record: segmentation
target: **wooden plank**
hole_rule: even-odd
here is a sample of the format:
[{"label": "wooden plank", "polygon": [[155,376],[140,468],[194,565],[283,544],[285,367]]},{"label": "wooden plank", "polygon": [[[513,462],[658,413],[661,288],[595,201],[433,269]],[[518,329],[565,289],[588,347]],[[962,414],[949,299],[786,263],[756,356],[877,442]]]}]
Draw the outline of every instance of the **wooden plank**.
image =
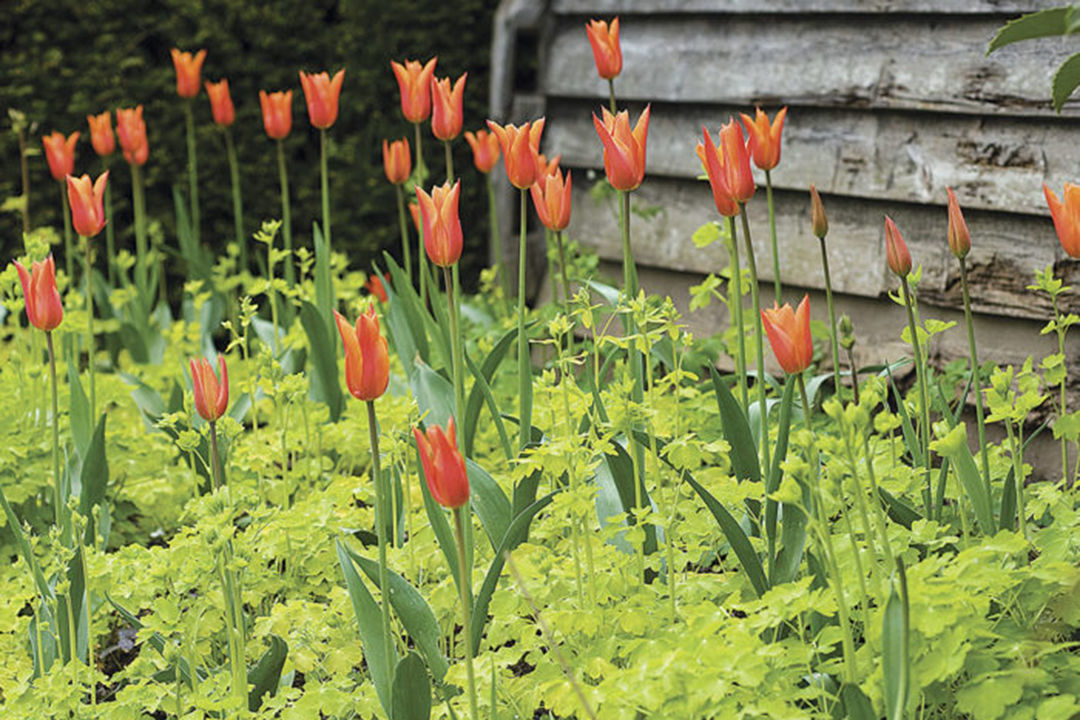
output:
[{"label": "wooden plank", "polygon": [[[776,188],[803,191],[813,182],[822,193],[945,206],[947,187],[952,187],[965,209],[1001,210],[1049,217],[1042,186],[1045,181],[1060,194],[1065,182],[1078,179],[1080,148],[1073,123],[1051,123],[1038,119],[919,114],[908,111],[870,112],[840,109],[791,108],[785,127],[781,163],[771,174]],[[677,105],[664,103],[652,106],[648,148],[648,173],[694,179],[703,172],[695,151],[704,124],[716,138],[720,123],[748,109],[728,106]],[[548,103],[548,122],[544,141],[547,154],[562,153],[565,165],[601,167],[602,148],[592,124],[591,113],[598,111],[596,103],[563,100]],[[755,171],[763,187],[764,172]],[[640,108],[633,108],[634,119]]]},{"label": "wooden plank", "polygon": [[816,13],[991,14],[1016,15],[1063,5],[1066,0],[791,0],[555,0],[552,7],[554,13],[562,15],[601,15],[605,14],[638,15],[661,13],[685,14],[692,13],[771,14],[776,13]]},{"label": "wooden plank", "polygon": [[[1055,68],[1077,48],[1072,39],[1061,38],[1014,44],[986,57],[987,43],[1001,24],[999,17],[931,17],[899,16],[884,23],[876,16],[780,17],[764,22],[756,18],[740,17],[660,15],[638,23],[626,23],[620,33],[625,67],[615,86],[621,100],[748,105],[754,104],[831,107],[897,108],[956,113],[1053,116],[1049,100],[1051,76]],[[542,92],[554,96],[607,98],[607,85],[596,74],[593,57],[579,20],[562,19],[552,31],[541,76]],[[1065,115],[1080,116],[1080,102],[1073,100],[1065,105]]]}]

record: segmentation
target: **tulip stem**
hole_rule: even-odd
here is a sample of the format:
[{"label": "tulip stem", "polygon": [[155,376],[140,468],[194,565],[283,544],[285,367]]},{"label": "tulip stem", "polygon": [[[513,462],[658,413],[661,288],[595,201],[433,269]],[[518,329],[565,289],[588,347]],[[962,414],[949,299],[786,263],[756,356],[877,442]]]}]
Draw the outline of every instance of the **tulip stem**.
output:
[{"label": "tulip stem", "polygon": [[609,100],[610,110],[613,115],[617,113],[616,96],[614,86],[614,78],[608,78]]},{"label": "tulip stem", "polygon": [[452,183],[454,178],[453,158],[451,144],[449,140],[444,141],[445,155],[446,171],[447,183]]},{"label": "tulip stem", "polygon": [[[421,303],[422,307],[427,308],[427,286],[429,273],[424,241],[423,222],[418,222],[418,248],[419,284]],[[423,180],[426,176],[426,167],[424,163],[422,151],[422,135],[420,123],[414,123],[414,134],[416,150],[416,167],[414,171],[418,184],[422,184]]]},{"label": "tulip stem", "polygon": [[[971,361],[972,381],[974,385],[976,398],[976,416],[981,459],[983,467],[983,477],[987,492],[990,493],[990,472],[985,431],[984,410],[980,373],[974,329],[966,267],[966,261],[964,257],[959,257],[962,293]],[[1067,467],[1067,453],[1066,440],[1062,438],[1063,478]]]},{"label": "tulip stem", "polygon": [[85,263],[84,274],[88,329],[88,359],[90,407],[92,422],[96,422],[96,395],[95,372],[95,348],[94,313],[92,287],[92,265],[93,259],[91,238],[80,236],[80,240],[85,243]]},{"label": "tulip stem", "polygon": [[17,136],[20,159],[21,187],[23,201],[21,211],[23,234],[29,234],[32,229],[30,211],[30,178],[26,136],[26,127],[24,122],[14,123]]},{"label": "tulip stem", "polygon": [[200,229],[200,213],[198,193],[198,178],[196,140],[192,99],[185,102],[185,114],[188,160],[188,170],[190,205],[190,218],[192,237],[197,245],[201,238]]},{"label": "tulip stem", "polygon": [[470,706],[472,720],[479,720],[480,716],[478,710],[475,679],[473,664],[474,653],[472,637],[470,580],[466,556],[463,515],[461,506],[452,510],[455,524],[457,550],[460,578],[459,586],[463,620],[462,624],[466,654],[466,667]]},{"label": "tulip stem", "polygon": [[75,250],[72,244],[72,228],[70,211],[65,182],[62,181],[57,184],[60,190],[61,202],[61,212],[63,221],[64,235],[65,261],[65,266],[68,277],[69,288],[74,282],[74,264]]},{"label": "tulip stem", "polygon": [[384,481],[381,469],[378,441],[378,427],[374,400],[366,401],[372,461],[372,471],[376,497],[375,517],[379,558],[379,583],[381,594],[381,606],[383,641],[386,667],[391,674],[395,665],[390,620],[390,602],[391,590],[388,583],[386,530],[386,506]]},{"label": "tulip stem", "polygon": [[[632,252],[630,228],[630,191],[620,191],[620,226],[622,238],[624,282],[624,300],[628,306],[638,297],[638,278]],[[640,406],[644,399],[644,384],[642,360],[638,353],[636,336],[638,331],[636,320],[632,312],[628,312],[624,317],[626,334],[630,341],[627,347],[627,358],[631,379],[631,393],[630,402]],[[636,422],[627,433],[627,441],[632,460],[635,510],[640,510],[644,506],[642,488],[644,484],[645,468],[645,455],[643,445],[637,440],[632,430],[641,429]],[[642,533],[638,549],[639,578],[644,582],[644,556],[645,534]]]},{"label": "tulip stem", "polygon": [[45,334],[48,353],[51,386],[52,416],[51,421],[52,433],[54,483],[54,518],[56,527],[61,528],[61,513],[62,509],[60,488],[61,484],[58,418],[58,396],[55,355],[53,339],[51,330],[46,330]]},{"label": "tulip stem", "polygon": [[[107,183],[105,188],[104,197],[104,206],[106,221],[105,229],[106,233],[107,267],[107,276],[110,287],[116,287],[115,256],[115,233],[113,223],[111,191],[111,184]],[[108,172],[109,168],[108,163],[103,157],[102,162],[102,172]]]},{"label": "tulip stem", "polygon": [[133,162],[130,166],[132,177],[133,210],[135,230],[136,250],[135,279],[138,292],[142,301],[147,302],[147,273],[146,266],[148,253],[145,226],[145,201],[141,167]]},{"label": "tulip stem", "polygon": [[326,128],[320,129],[320,170],[322,205],[323,226],[322,229],[328,250],[332,247],[331,242],[331,225],[329,195],[328,162],[327,135]]},{"label": "tulip stem", "polygon": [[571,318],[570,306],[571,300],[571,294],[569,282],[564,240],[562,231],[556,231],[555,237],[559,255],[559,262],[564,291],[564,312],[571,323],[567,345],[567,354],[572,356],[572,352],[574,339],[574,322]]},{"label": "tulip stem", "polygon": [[[1068,326],[1063,323],[1064,319],[1060,313],[1056,294],[1051,293],[1050,297],[1052,302],[1059,353],[1064,361],[1065,355],[1065,337]],[[1062,482],[1064,488],[1068,482],[1068,463],[1067,438],[1063,436],[1061,440],[1062,470]],[[1067,381],[1067,373],[1062,376],[1060,384],[1060,418],[1065,418],[1067,413],[1066,393]],[[1080,457],[1078,457],[1077,463],[1080,464]]]},{"label": "tulip stem", "polygon": [[763,328],[761,314],[760,293],[754,251],[751,240],[750,228],[746,210],[746,203],[739,203],[740,215],[742,219],[743,232],[748,258],[748,266],[751,277],[751,291],[754,315],[754,323],[756,339],[756,363],[757,375],[755,379],[760,409],[760,439],[761,465],[763,469],[770,467],[769,433],[765,383],[764,348]]},{"label": "tulip stem", "polygon": [[765,170],[766,184],[766,192],[770,231],[772,259],[774,278],[774,302],[779,306],[782,298],[782,280],[780,266],[773,195],[773,189],[770,170]]},{"label": "tulip stem", "polygon": [[405,273],[411,284],[412,270],[411,251],[407,226],[407,221],[404,192],[401,184],[395,185],[397,199],[397,203],[399,222],[399,228],[402,246],[402,250]]},{"label": "tulip stem", "polygon": [[216,429],[216,421],[209,421],[212,463],[212,477],[215,490],[221,488],[223,483],[223,469],[221,465]]},{"label": "tulip stem", "polygon": [[[442,266],[449,314],[455,405],[455,418],[464,418],[464,383],[462,349],[462,341],[458,308],[460,287],[460,282],[457,264],[454,264],[452,276],[449,266]],[[458,433],[458,450],[464,454],[464,433]]]},{"label": "tulip stem", "polygon": [[278,356],[278,331],[279,323],[275,289],[274,288],[274,260],[273,235],[271,235],[267,244],[267,271],[268,275],[267,292],[270,304],[272,323],[272,328],[271,345],[272,353],[275,358]]},{"label": "tulip stem", "polygon": [[932,485],[930,457],[930,427],[928,394],[925,373],[925,365],[917,332],[917,325],[914,312],[914,298],[906,277],[900,277],[903,300],[906,309],[913,351],[922,416],[923,462],[925,473],[926,488],[924,493],[925,517],[930,518],[933,512]]},{"label": "tulip stem", "polygon": [[231,134],[230,128],[224,126],[223,131],[225,140],[230,173],[234,220],[234,229],[236,240],[239,249],[240,271],[247,271],[249,262],[246,238],[244,231],[242,196],[238,160]]},{"label": "tulip stem", "polygon": [[495,265],[498,281],[503,289],[505,298],[509,298],[510,290],[508,273],[503,261],[503,250],[499,232],[497,203],[491,173],[485,175],[489,212],[489,225],[490,241],[494,256]]},{"label": "tulip stem", "polygon": [[736,372],[738,379],[741,399],[744,412],[748,413],[749,409],[745,339],[741,283],[741,268],[736,226],[734,216],[729,216],[727,220],[730,240],[731,261],[732,265],[729,283],[729,300],[730,310],[736,328],[737,340]]},{"label": "tulip stem", "polygon": [[285,265],[285,276],[289,287],[293,287],[295,283],[295,262],[292,252],[293,248],[291,230],[291,212],[289,187],[285,153],[282,139],[276,140],[282,211],[283,234],[285,250],[288,254]]},{"label": "tulip stem", "polygon": [[831,279],[825,237],[820,237],[819,240],[825,284],[827,305],[830,321],[829,327],[835,392],[837,397],[841,396],[842,387],[840,376],[840,358],[836,318],[831,283]]},{"label": "tulip stem", "polygon": [[518,272],[518,358],[519,390],[519,448],[524,449],[531,440],[532,390],[532,378],[528,339],[525,326],[526,308],[525,304],[526,292],[527,220],[527,203],[528,193],[526,189],[520,189],[520,222]]}]

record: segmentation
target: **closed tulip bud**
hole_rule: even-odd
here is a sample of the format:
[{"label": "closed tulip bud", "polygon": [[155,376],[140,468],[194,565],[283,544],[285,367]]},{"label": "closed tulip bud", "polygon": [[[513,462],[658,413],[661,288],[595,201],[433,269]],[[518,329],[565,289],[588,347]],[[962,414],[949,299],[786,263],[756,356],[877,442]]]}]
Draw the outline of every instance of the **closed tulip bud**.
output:
[{"label": "closed tulip bud", "polygon": [[384,284],[384,279],[389,283],[389,274],[384,274],[383,278],[377,274],[371,274],[364,286],[368,293],[376,297],[380,302],[384,303],[388,302],[388,296]]},{"label": "closed tulip bud", "polygon": [[27,316],[31,325],[40,330],[48,332],[59,326],[63,318],[63,309],[56,283],[54,259],[51,254],[42,262],[33,262],[30,273],[17,261],[13,262],[18,272],[24,295]]},{"label": "closed tulip bud", "polygon": [[714,143],[707,129],[702,127],[704,142],[697,144],[696,151],[708,178],[717,210],[722,216],[730,218],[739,214],[739,204],[733,199],[728,183],[728,177],[724,167],[725,158]]},{"label": "closed tulip bud", "polygon": [[385,338],[381,335],[379,321],[374,308],[370,308],[358,317],[355,328],[338,312],[334,311],[336,321],[342,341],[345,357],[346,384],[351,394],[359,400],[372,401],[381,396],[388,386],[389,374],[388,344]]},{"label": "closed tulip bud", "polygon": [[291,130],[292,120],[292,90],[269,93],[260,89],[260,103],[265,131],[271,139],[280,140],[288,136]]},{"label": "closed tulip bud", "polygon": [[771,124],[766,113],[757,107],[754,119],[745,114],[741,114],[742,121],[748,136],[747,144],[755,165],[761,170],[771,170],[779,163],[781,154],[781,135],[787,111],[785,106],[776,115]]},{"label": "closed tulip bud", "polygon": [[48,136],[44,136],[42,140],[49,169],[54,180],[61,181],[74,172],[75,152],[77,142],[80,136],[80,132],[74,132],[66,138],[62,133],[55,131]]},{"label": "closed tulip bud", "polygon": [[433,498],[442,506],[451,509],[459,508],[468,502],[470,493],[469,482],[464,459],[457,448],[454,420],[451,416],[446,431],[435,425],[430,426],[425,434],[417,428],[413,429],[427,486]]},{"label": "closed tulip bud", "polygon": [[518,189],[527,189],[533,185],[537,179],[537,159],[541,134],[546,120],[543,118],[517,126],[510,124],[503,127],[488,119],[488,126],[498,138],[503,156],[506,170],[510,182]]},{"label": "closed tulip bud", "polygon": [[341,69],[331,78],[327,72],[311,74],[300,71],[299,75],[305,96],[310,122],[313,127],[320,129],[327,129],[335,123],[338,115],[340,93],[346,70]]},{"label": "closed tulip bud", "polygon": [[473,152],[474,163],[478,171],[484,174],[490,173],[499,160],[500,155],[499,138],[493,133],[483,129],[474,132],[466,131],[465,137]]},{"label": "closed tulip bud", "polygon": [[727,124],[723,125],[720,131],[720,151],[723,157],[723,165],[727,181],[727,185],[734,200],[738,203],[745,203],[754,195],[755,185],[750,165],[750,154],[746,145],[740,125],[732,119]]},{"label": "closed tulip bud", "polygon": [[433,188],[431,196],[418,186],[416,192],[423,227],[424,245],[429,259],[436,265],[443,267],[450,267],[460,259],[463,245],[463,235],[458,212],[460,189],[460,179],[452,187],[447,183]]},{"label": "closed tulip bud", "polygon": [[824,239],[828,231],[828,223],[823,204],[815,186],[811,184],[810,188],[811,202],[811,221],[813,234],[820,239]]},{"label": "closed tulip bud", "polygon": [[411,155],[408,140],[403,138],[389,143],[384,138],[383,145],[383,159],[385,175],[391,184],[398,185],[405,183],[411,174]]},{"label": "closed tulip bud", "polygon": [[112,127],[110,112],[106,111],[98,115],[88,115],[87,120],[90,127],[92,145],[96,153],[103,158],[115,152],[115,138]]},{"label": "closed tulip bud", "polygon": [[531,188],[532,199],[538,216],[545,227],[554,232],[559,232],[565,229],[569,224],[571,208],[571,175],[567,173],[565,183],[559,171],[555,169],[554,173],[541,177]]},{"label": "closed tulip bud", "polygon": [[763,325],[776,358],[785,372],[792,375],[800,373],[812,364],[813,348],[810,326],[810,310],[808,294],[803,299],[794,312],[787,302],[781,307],[770,309],[763,309],[761,313]]},{"label": "closed tulip bud", "polygon": [[144,165],[148,158],[148,145],[146,127],[143,118],[143,105],[130,109],[117,109],[117,134],[126,161],[133,165]]},{"label": "closed tulip bud", "polygon": [[205,86],[211,104],[212,114],[215,124],[224,127],[231,126],[235,119],[235,111],[227,79],[223,79],[216,83],[206,81]]},{"label": "closed tulip bud", "polygon": [[199,415],[207,421],[213,423],[225,414],[228,404],[229,389],[226,363],[223,355],[218,355],[218,362],[220,377],[220,382],[209,361],[204,358],[189,360],[195,408]]},{"label": "closed tulip bud", "polygon": [[617,115],[613,115],[604,107],[602,111],[603,120],[593,115],[594,126],[603,145],[603,157],[606,175],[609,182],[615,189],[622,191],[632,191],[641,185],[645,174],[647,137],[651,106],[647,106],[640,116],[633,130],[630,129],[629,116],[628,111],[620,111]]},{"label": "closed tulip bud", "polygon": [[432,134],[439,140],[448,141],[458,136],[461,132],[463,121],[463,95],[467,76],[465,72],[454,83],[451,88],[450,78],[436,79],[432,78],[431,83],[432,112],[431,119]]},{"label": "closed tulip bud", "polygon": [[1064,184],[1063,200],[1059,200],[1055,193],[1044,183],[1044,192],[1061,246],[1071,258],[1080,258],[1080,186],[1068,182]]},{"label": "closed tulip bud", "polygon": [[855,339],[852,321],[848,315],[845,314],[840,317],[839,323],[840,339],[839,343],[845,350],[849,350],[855,345]]},{"label": "closed tulip bud", "polygon": [[194,55],[188,52],[182,52],[176,48],[172,48],[171,54],[176,74],[177,95],[184,98],[194,98],[199,93],[201,69],[206,56],[206,49],[201,49]]},{"label": "closed tulip bud", "polygon": [[606,21],[596,20],[590,20],[586,25],[587,34],[591,47],[599,76],[604,79],[611,80],[620,74],[622,67],[622,56],[619,38],[619,18],[615,17],[611,22],[610,27]]},{"label": "closed tulip bud", "polygon": [[78,178],[70,175],[66,177],[68,200],[71,211],[73,227],[78,235],[89,238],[97,235],[105,227],[106,221],[103,203],[109,173],[107,171],[102,174],[92,183],[89,175],[83,175]]},{"label": "closed tulip bud", "polygon": [[431,83],[438,58],[433,56],[426,64],[422,65],[419,61],[407,60],[403,64],[392,61],[391,66],[399,86],[402,112],[407,121],[414,123],[419,123],[428,119],[432,113],[431,90]]},{"label": "closed tulip bud", "polygon": [[912,261],[909,251],[897,227],[890,217],[886,216],[885,221],[887,263],[890,270],[900,278],[905,278],[911,271]]},{"label": "closed tulip bud", "polygon": [[951,188],[947,188],[948,200],[948,222],[947,239],[950,250],[958,259],[964,258],[970,251],[971,243],[969,231],[955,195]]}]

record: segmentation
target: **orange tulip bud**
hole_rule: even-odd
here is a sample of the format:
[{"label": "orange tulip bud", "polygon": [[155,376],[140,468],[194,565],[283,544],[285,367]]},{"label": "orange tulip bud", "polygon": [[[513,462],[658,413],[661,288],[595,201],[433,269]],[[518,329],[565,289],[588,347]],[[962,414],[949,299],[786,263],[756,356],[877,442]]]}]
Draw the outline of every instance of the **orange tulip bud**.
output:
[{"label": "orange tulip bud", "polygon": [[609,27],[607,22],[599,20],[590,20],[586,25],[587,34],[592,50],[598,73],[601,78],[610,80],[619,75],[622,68],[622,56],[619,38],[619,18],[615,17],[611,22]]},{"label": "orange tulip bud", "polygon": [[176,74],[177,95],[184,98],[194,98],[199,92],[201,69],[206,56],[206,49],[201,49],[194,56],[188,52],[182,52],[176,48],[172,48],[171,54]]},{"label": "orange tulip bud", "polygon": [[958,259],[962,259],[969,253],[971,246],[970,234],[957,200],[951,188],[947,188],[948,200],[948,222],[947,239],[950,250]]},{"label": "orange tulip bud", "polygon": [[431,84],[438,57],[433,57],[425,65],[421,65],[419,61],[411,60],[406,60],[404,65],[391,60],[391,66],[399,86],[402,112],[407,121],[414,123],[419,123],[428,119],[432,112]]},{"label": "orange tulip bud", "polygon": [[1073,258],[1080,258],[1080,186],[1068,182],[1064,184],[1063,201],[1058,199],[1055,193],[1044,183],[1044,192],[1060,243],[1067,254]]},{"label": "orange tulip bud", "polygon": [[279,140],[288,136],[291,130],[292,120],[292,90],[269,93],[260,89],[260,102],[265,131],[270,138]]},{"label": "orange tulip bud", "polygon": [[30,324],[40,330],[48,332],[59,326],[63,318],[63,309],[56,283],[54,259],[51,254],[42,262],[33,262],[30,273],[17,261],[14,262],[19,275],[24,295],[26,310]]},{"label": "orange tulip bud", "polygon": [[411,155],[408,140],[403,138],[389,143],[384,138],[383,145],[383,159],[385,175],[391,184],[398,185],[405,183],[411,174]]},{"label": "orange tulip bud", "polygon": [[305,96],[310,122],[313,127],[324,129],[331,127],[336,121],[338,114],[340,92],[346,70],[341,69],[331,78],[327,72],[311,74],[300,71],[299,75]]},{"label": "orange tulip bud", "polygon": [[911,271],[912,261],[909,251],[897,227],[890,217],[886,216],[885,221],[887,262],[888,266],[892,272],[901,278],[905,278]]},{"label": "orange tulip bud", "polygon": [[828,224],[825,212],[820,196],[816,190],[816,188],[813,184],[810,186],[811,204],[811,222],[813,234],[820,239],[824,239],[828,231]]},{"label": "orange tulip bud", "polygon": [[231,126],[235,119],[235,111],[227,79],[223,79],[216,83],[206,81],[205,86],[210,101],[214,123],[223,127]]},{"label": "orange tulip bud", "polygon": [[470,493],[469,482],[464,459],[457,448],[454,419],[450,417],[445,433],[439,426],[431,425],[425,434],[417,428],[413,429],[427,486],[433,498],[442,506],[453,509],[463,506],[468,501]]},{"label": "orange tulip bud", "polygon": [[451,87],[450,78],[436,79],[432,78],[431,83],[432,112],[431,124],[433,134],[438,140],[448,141],[458,136],[461,132],[463,121],[463,95],[467,76],[464,72]]},{"label": "orange tulip bud", "polygon": [[209,422],[214,422],[225,414],[227,408],[229,392],[227,371],[224,355],[218,355],[218,362],[220,377],[220,382],[208,360],[204,358],[190,360],[189,364],[191,375],[195,408],[199,415]]},{"label": "orange tulip bud", "polygon": [[753,196],[755,189],[754,179],[750,167],[750,154],[746,145],[740,125],[732,119],[720,129],[720,151],[723,157],[723,165],[728,187],[734,200],[741,204],[745,203]]},{"label": "orange tulip bud", "polygon": [[463,246],[463,235],[458,212],[460,188],[460,179],[452,187],[447,183],[434,187],[430,196],[420,187],[415,188],[423,225],[424,244],[429,259],[436,265],[443,267],[450,267],[460,259]]},{"label": "orange tulip bud", "polygon": [[421,219],[419,205],[416,201],[409,201],[408,206],[410,215],[417,233],[421,232]]},{"label": "orange tulip bud", "polygon": [[631,191],[639,187],[644,178],[646,162],[646,143],[651,106],[647,106],[631,132],[628,111],[622,111],[613,116],[605,107],[602,111],[603,121],[593,115],[594,126],[604,147],[603,156],[607,179],[616,190]]},{"label": "orange tulip bud", "polygon": [[739,206],[732,196],[728,183],[728,177],[724,167],[725,158],[713,142],[708,130],[703,126],[703,143],[698,143],[696,150],[707,175],[718,212],[725,217],[733,217],[739,214]]},{"label": "orange tulip bud", "polygon": [[567,173],[565,183],[557,168],[554,173],[541,177],[531,188],[532,199],[538,216],[545,227],[554,232],[563,231],[569,224],[571,208],[571,174]]},{"label": "orange tulip bud", "polygon": [[781,135],[788,107],[784,107],[776,115],[771,124],[767,115],[760,108],[756,108],[756,115],[754,119],[745,114],[740,114],[748,136],[747,144],[752,156],[755,165],[761,170],[771,170],[779,163],[781,152]]},{"label": "orange tulip bud", "polygon": [[385,288],[383,280],[390,281],[390,277],[387,272],[382,278],[377,274],[371,274],[364,286],[368,293],[376,297],[380,302],[384,303],[388,302],[388,295]]},{"label": "orange tulip bud", "polygon": [[351,394],[359,400],[370,401],[377,399],[386,391],[389,379],[389,366],[388,345],[386,339],[381,335],[379,321],[374,308],[370,308],[358,317],[355,328],[338,312],[334,311],[336,321],[342,341],[345,357],[346,384]]},{"label": "orange tulip bud", "polygon": [[63,181],[66,176],[74,173],[75,151],[77,142],[80,136],[80,132],[74,132],[66,138],[60,132],[54,131],[49,135],[42,138],[47,162],[53,178],[58,181]]},{"label": "orange tulip bud", "polygon": [[498,137],[508,178],[515,187],[526,190],[537,180],[537,159],[541,134],[546,120],[542,118],[516,126],[509,124],[503,127],[488,119],[487,124],[494,134]]},{"label": "orange tulip bud", "polygon": [[470,131],[465,132],[465,137],[473,151],[474,163],[477,169],[482,173],[486,174],[490,173],[500,158],[499,138],[494,134],[482,129],[474,133]]},{"label": "orange tulip bud", "polygon": [[761,310],[762,321],[775,357],[785,372],[792,375],[800,373],[810,365],[813,357],[813,347],[810,326],[810,311],[808,294],[803,299],[794,312],[787,302],[781,307]]},{"label": "orange tulip bud", "polygon": [[126,109],[122,108],[117,110],[117,133],[126,161],[133,165],[144,165],[148,158],[148,143],[145,123],[143,119],[143,106],[140,105],[133,109]]},{"label": "orange tulip bud", "polygon": [[109,173],[107,171],[102,174],[92,183],[89,175],[85,174],[78,178],[70,175],[66,177],[68,198],[74,229],[78,235],[89,238],[97,235],[105,227],[106,221],[103,203]]},{"label": "orange tulip bud", "polygon": [[96,116],[88,115],[87,120],[90,127],[92,144],[95,151],[100,157],[105,157],[113,153],[115,149],[115,138],[112,127],[110,112],[106,111]]}]

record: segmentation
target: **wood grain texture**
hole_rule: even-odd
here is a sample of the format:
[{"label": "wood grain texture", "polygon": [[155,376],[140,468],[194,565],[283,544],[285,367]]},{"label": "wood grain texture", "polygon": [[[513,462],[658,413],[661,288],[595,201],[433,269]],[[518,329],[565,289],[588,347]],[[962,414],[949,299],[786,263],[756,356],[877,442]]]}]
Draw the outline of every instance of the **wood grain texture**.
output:
[{"label": "wood grain texture", "polygon": [[939,14],[983,14],[987,13],[1018,14],[1064,5],[1064,0],[898,0],[554,0],[552,8],[555,13],[573,15],[613,14],[630,15],[661,13],[728,13],[737,14],[806,13],[916,13]]}]

